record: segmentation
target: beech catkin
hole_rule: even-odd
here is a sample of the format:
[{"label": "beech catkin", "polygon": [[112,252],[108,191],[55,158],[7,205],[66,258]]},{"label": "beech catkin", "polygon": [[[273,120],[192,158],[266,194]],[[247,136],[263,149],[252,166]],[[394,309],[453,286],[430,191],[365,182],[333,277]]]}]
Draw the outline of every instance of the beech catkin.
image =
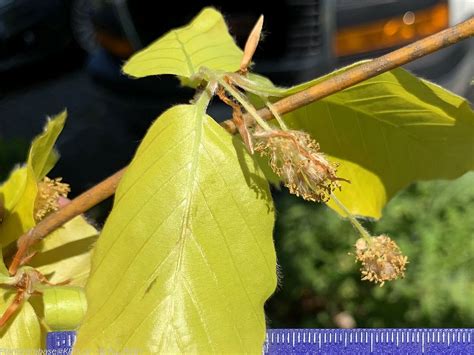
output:
[{"label": "beech catkin", "polygon": [[408,262],[407,257],[403,255],[397,244],[389,237],[385,235],[381,235],[376,237],[371,237],[371,241],[369,242],[362,238],[358,239],[355,245],[356,253],[356,260],[362,262],[361,274],[362,272],[362,280],[366,280],[378,283],[382,286],[385,282],[403,277]]},{"label": "beech catkin", "polygon": [[281,179],[290,192],[307,200],[320,202],[329,200],[331,192],[340,187],[338,180],[342,180],[336,176],[336,165],[328,161],[324,155],[320,152],[319,145],[312,139],[308,133],[294,130],[284,130],[274,129],[269,131],[258,129],[252,134],[256,143],[255,148],[261,155],[268,156],[270,165],[272,169]]}]

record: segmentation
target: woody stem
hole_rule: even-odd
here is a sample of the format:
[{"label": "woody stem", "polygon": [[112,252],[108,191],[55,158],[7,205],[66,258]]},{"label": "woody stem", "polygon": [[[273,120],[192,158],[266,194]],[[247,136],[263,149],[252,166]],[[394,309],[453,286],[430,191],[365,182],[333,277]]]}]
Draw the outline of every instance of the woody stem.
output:
[{"label": "woody stem", "polygon": [[[474,17],[473,17],[461,23],[398,49],[387,54],[351,68],[337,74],[306,89],[284,98],[278,101],[273,104],[277,112],[281,115],[290,112],[361,82],[403,65],[468,38],[474,35]],[[268,108],[264,108],[258,111],[258,115],[265,120],[271,120],[273,115]],[[234,123],[229,119],[221,124],[233,135],[237,130]]]}]

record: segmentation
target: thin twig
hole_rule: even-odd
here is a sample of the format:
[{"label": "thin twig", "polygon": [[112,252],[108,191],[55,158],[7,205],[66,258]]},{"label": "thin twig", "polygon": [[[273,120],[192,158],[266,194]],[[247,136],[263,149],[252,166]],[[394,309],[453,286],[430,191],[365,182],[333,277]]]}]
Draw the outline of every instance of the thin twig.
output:
[{"label": "thin twig", "polygon": [[[336,75],[307,89],[273,103],[274,110],[282,115],[368,79],[432,53],[474,35],[474,17],[462,23],[413,43],[380,57]],[[114,194],[117,186],[126,168],[124,168],[76,198],[63,208],[50,215],[25,234],[18,239],[18,250],[9,269],[10,274],[14,275],[22,261],[27,254],[30,247],[41,240],[47,235],[74,217],[83,213],[102,201]],[[221,124],[230,134],[235,134],[238,130],[230,118]],[[258,111],[258,115],[265,120],[270,120],[273,116],[268,108],[264,108]],[[253,118],[247,112],[245,119],[252,123]]]},{"label": "thin twig", "polygon": [[[334,76],[309,88],[275,102],[273,106],[280,115],[293,111],[299,108],[368,79],[376,76],[444,48],[474,35],[474,17],[459,24],[413,43],[399,49],[350,69]],[[221,123],[230,134],[236,134],[236,128],[234,124],[230,119]],[[274,118],[268,108],[264,108],[258,111],[259,116],[266,120]],[[253,122],[252,116],[246,113],[245,117],[249,123]]]}]

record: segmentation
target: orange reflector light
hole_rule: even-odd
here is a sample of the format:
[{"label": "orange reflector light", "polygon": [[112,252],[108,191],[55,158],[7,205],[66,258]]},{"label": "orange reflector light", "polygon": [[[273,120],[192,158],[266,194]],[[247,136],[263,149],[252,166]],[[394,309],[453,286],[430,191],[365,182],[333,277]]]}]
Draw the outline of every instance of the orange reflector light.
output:
[{"label": "orange reflector light", "polygon": [[448,8],[446,3],[441,3],[430,8],[418,11],[408,11],[403,15],[366,24],[342,28],[338,30],[335,41],[335,52],[337,57],[369,52],[377,50],[399,46],[409,43],[439,31],[448,27]]},{"label": "orange reflector light", "polygon": [[100,45],[108,51],[117,56],[125,59],[129,57],[133,54],[134,50],[131,45],[129,41],[124,38],[119,37],[98,29],[96,29],[96,37]]}]

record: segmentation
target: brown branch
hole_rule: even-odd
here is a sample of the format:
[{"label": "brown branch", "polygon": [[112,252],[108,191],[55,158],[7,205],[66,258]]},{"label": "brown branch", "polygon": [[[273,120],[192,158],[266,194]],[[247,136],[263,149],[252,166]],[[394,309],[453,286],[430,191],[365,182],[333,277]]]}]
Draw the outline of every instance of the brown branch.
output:
[{"label": "brown branch", "polygon": [[15,275],[18,268],[27,254],[30,247],[58,228],[71,219],[83,213],[114,194],[118,184],[126,168],[123,168],[114,174],[80,195],[64,206],[64,207],[48,216],[40,222],[33,228],[19,238],[17,242],[18,249],[9,268],[9,274]]},{"label": "brown branch", "polygon": [[[273,105],[277,112],[281,115],[295,110],[306,105],[347,88],[368,79],[376,76],[444,48],[474,35],[474,17],[473,17],[457,25],[420,40],[377,58],[336,75],[307,89],[277,101]],[[234,134],[237,132],[236,126],[232,120],[222,121],[222,125],[229,133]],[[268,108],[264,108],[258,111],[259,115],[266,120],[274,118]],[[247,122],[251,123],[255,120],[246,113],[245,117]]]},{"label": "brown branch", "polygon": [[[430,36],[339,74],[335,75],[331,78],[300,92],[277,101],[273,105],[279,114],[284,114],[294,110],[368,79],[400,66],[465,39],[474,35],[474,17],[453,27]],[[47,217],[32,229],[18,239],[18,249],[10,266],[9,271],[11,275],[15,274],[20,264],[27,254],[30,247],[41,240],[47,235],[74,217],[83,213],[100,202],[113,195],[120,180],[126,168],[124,168],[76,198],[63,208]],[[226,130],[233,134],[237,132],[236,126],[232,120],[227,120],[221,124]],[[265,108],[258,111],[259,115],[266,120],[272,119],[272,115],[269,109]],[[245,115],[245,119],[250,123],[254,121],[249,115]]]}]

